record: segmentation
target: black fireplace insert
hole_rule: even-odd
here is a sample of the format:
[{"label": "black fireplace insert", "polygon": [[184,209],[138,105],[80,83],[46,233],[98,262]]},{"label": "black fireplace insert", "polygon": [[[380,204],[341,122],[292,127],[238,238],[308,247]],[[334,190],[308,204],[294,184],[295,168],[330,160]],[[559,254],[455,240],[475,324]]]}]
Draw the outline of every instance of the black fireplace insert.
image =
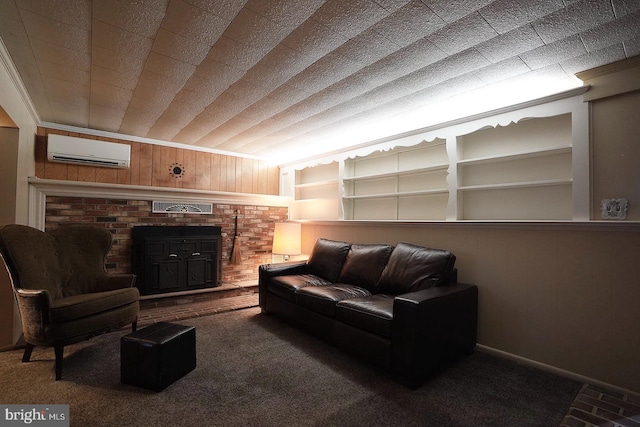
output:
[{"label": "black fireplace insert", "polygon": [[222,256],[221,241],[221,227],[217,226],[135,226],[132,230],[133,249],[132,254],[132,268],[137,277],[136,282],[141,295],[148,295],[193,290],[219,286],[221,279],[221,260]]}]

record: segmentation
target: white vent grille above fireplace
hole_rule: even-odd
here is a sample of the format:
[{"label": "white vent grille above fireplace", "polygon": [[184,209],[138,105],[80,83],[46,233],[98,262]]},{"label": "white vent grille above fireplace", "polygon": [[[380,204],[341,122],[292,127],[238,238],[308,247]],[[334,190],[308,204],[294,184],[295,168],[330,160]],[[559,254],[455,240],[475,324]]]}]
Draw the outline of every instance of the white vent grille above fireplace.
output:
[{"label": "white vent grille above fireplace", "polygon": [[184,213],[207,214],[212,214],[212,204],[202,203],[198,203],[163,201],[153,201],[152,208],[152,213]]}]

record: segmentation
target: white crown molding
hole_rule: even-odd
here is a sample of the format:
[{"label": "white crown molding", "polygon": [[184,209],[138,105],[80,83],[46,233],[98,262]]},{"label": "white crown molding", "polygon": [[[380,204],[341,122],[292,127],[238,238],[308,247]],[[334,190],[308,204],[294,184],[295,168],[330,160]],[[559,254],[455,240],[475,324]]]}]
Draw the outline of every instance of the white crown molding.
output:
[{"label": "white crown molding", "polygon": [[576,74],[576,76],[586,84],[590,85],[593,89],[584,95],[584,101],[594,101],[599,99],[634,91],[640,89],[640,56],[636,56],[628,59],[612,63]]},{"label": "white crown molding", "polygon": [[289,207],[293,198],[281,196],[228,192],[222,192],[172,188],[111,184],[58,180],[41,179],[30,176],[29,181],[29,225],[36,228],[43,230],[45,221],[46,196],[87,197],[133,200],[199,202],[204,203],[227,204],[238,204],[277,207]]},{"label": "white crown molding", "polygon": [[35,123],[40,123],[40,118],[24,84],[6,47],[1,37],[0,39],[0,62],[7,71],[8,74],[20,96],[29,114]]},{"label": "white crown molding", "polygon": [[576,77],[583,81],[585,84],[589,84],[590,81],[596,78],[623,71],[640,67],[640,55],[629,58],[580,72],[576,73]]}]

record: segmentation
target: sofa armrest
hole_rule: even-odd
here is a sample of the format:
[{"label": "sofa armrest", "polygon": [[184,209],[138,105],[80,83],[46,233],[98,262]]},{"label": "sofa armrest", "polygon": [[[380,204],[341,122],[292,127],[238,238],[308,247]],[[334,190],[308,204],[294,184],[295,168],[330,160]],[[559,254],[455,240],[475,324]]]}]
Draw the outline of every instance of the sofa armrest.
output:
[{"label": "sofa armrest", "polygon": [[307,265],[306,261],[289,261],[289,262],[270,264],[264,264],[259,266],[259,279],[266,279],[277,276],[302,274],[307,273]]},{"label": "sofa armrest", "polygon": [[430,288],[397,296],[394,300],[392,330],[392,370],[399,375],[411,386],[416,386],[437,369],[443,361],[472,352],[477,338],[478,290],[475,285],[455,283],[450,285]]},{"label": "sofa armrest", "polygon": [[306,261],[289,261],[289,262],[270,264],[264,264],[259,266],[258,273],[259,305],[262,309],[266,313],[266,289],[268,280],[276,276],[295,275],[304,274],[308,273],[308,265]]}]

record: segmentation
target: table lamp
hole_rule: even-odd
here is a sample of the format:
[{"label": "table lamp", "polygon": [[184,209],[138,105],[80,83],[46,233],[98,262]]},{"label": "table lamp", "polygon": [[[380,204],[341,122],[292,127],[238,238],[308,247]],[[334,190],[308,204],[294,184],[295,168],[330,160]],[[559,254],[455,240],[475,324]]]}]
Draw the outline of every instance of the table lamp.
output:
[{"label": "table lamp", "polygon": [[272,253],[278,255],[283,255],[285,262],[289,260],[289,255],[299,255],[301,252],[301,223],[286,222],[284,223],[275,223]]}]

